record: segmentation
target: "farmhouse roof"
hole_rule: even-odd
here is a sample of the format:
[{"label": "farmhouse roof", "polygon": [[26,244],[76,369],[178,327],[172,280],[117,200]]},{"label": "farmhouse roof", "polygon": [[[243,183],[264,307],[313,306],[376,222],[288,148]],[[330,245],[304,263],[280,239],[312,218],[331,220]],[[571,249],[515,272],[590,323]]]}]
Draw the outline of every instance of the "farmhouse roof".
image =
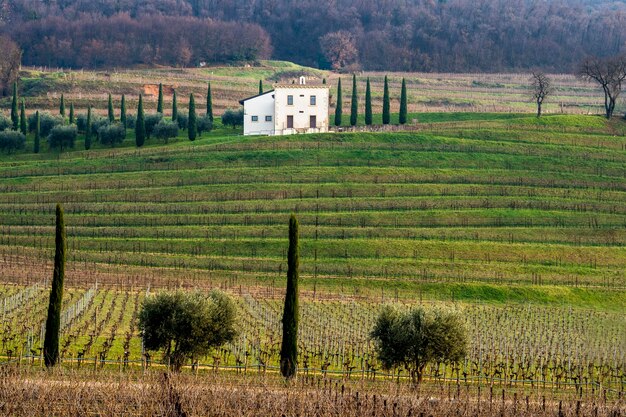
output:
[{"label": "farmhouse roof", "polygon": [[275,90],[268,90],[268,91],[243,99],[238,102],[242,105],[243,105],[245,101],[246,101],[262,96],[273,92]]},{"label": "farmhouse roof", "polygon": [[328,85],[324,84],[275,84],[272,86],[276,89],[277,88],[285,88],[289,89],[290,88],[297,89],[306,88],[315,89],[324,88],[328,89],[329,87]]}]

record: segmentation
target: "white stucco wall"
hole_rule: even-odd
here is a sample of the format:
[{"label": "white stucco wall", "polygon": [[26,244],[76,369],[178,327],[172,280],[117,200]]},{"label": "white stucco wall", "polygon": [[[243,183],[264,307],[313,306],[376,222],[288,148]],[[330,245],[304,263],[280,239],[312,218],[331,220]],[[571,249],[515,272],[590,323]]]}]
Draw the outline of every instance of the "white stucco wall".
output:
[{"label": "white stucco wall", "polygon": [[[306,133],[327,132],[329,119],[328,111],[329,105],[329,90],[327,86],[323,85],[297,85],[279,86],[275,86],[274,94],[275,96],[275,108],[274,112],[275,116],[274,130],[277,135],[283,134]],[[287,119],[289,115],[293,116],[294,122],[293,129],[287,129]],[[316,129],[310,128],[310,116],[316,116]],[[310,98],[312,95],[316,96],[316,105],[310,105]],[[288,105],[288,96],[293,96],[293,105]]]},{"label": "white stucco wall", "polygon": [[[244,104],[244,135],[273,135],[275,122],[274,119],[274,92],[269,92],[265,94],[245,101]],[[258,121],[252,121],[253,116],[258,116]],[[266,117],[271,116],[271,121],[266,121]]]}]

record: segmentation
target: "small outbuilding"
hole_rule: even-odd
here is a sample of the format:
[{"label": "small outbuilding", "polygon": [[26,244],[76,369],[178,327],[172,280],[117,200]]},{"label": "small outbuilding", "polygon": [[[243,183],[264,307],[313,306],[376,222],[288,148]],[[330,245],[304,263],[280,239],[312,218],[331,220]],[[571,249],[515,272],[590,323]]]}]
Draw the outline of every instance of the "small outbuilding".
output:
[{"label": "small outbuilding", "polygon": [[244,107],[244,135],[287,135],[301,133],[314,133],[327,132],[329,127],[329,87],[324,84],[307,84],[305,78],[301,76],[299,84],[275,84],[273,90],[239,101]]}]

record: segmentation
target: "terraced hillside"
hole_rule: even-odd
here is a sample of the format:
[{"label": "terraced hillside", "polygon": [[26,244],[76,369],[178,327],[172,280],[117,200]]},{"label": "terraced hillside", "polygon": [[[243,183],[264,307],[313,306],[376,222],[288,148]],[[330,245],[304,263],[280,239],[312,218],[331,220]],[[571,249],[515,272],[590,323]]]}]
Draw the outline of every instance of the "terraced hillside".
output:
[{"label": "terraced hillside", "polygon": [[301,223],[301,271],[304,291],[328,291],[360,295],[383,294],[445,299],[532,300],[619,308],[624,298],[626,259],[626,138],[613,135],[619,127],[594,116],[581,119],[593,133],[575,133],[581,117],[555,116],[539,123],[533,118],[485,121],[489,128],[459,123],[411,132],[310,135],[287,137],[242,137],[219,131],[192,144],[182,138],[168,145],[151,144],[144,149],[126,148],[3,156],[0,163],[0,257],[3,281],[34,282],[47,276],[52,255],[55,202],[64,203],[68,230],[70,283],[91,285],[95,280],[140,286],[183,285],[243,287],[282,287],[286,268],[288,214],[295,211]]},{"label": "terraced hillside", "polygon": [[[111,93],[117,106],[122,94],[126,94],[128,112],[135,113],[139,94],[144,93],[144,107],[151,111],[156,109],[156,86],[159,82],[177,90],[179,105],[187,106],[181,99],[195,93],[197,109],[205,109],[205,101],[200,99],[207,92],[207,82],[211,82],[214,110],[218,116],[228,107],[238,107],[238,101],[257,93],[259,79],[268,90],[274,82],[295,80],[300,74],[319,81],[325,77],[331,89],[331,107],[335,104],[337,81],[340,75],[280,61],[263,61],[256,66],[171,69],[173,68],[100,71],[78,71],[44,68],[24,68],[20,76],[19,93],[26,101],[26,112],[30,115],[36,108],[57,111],[62,93],[68,105],[73,102],[77,112],[85,112],[89,104],[106,114],[108,94]],[[366,78],[371,78],[373,110],[381,119],[384,75],[389,75],[392,113],[398,111],[402,77],[407,79],[409,120],[416,119],[421,122],[429,122],[433,117],[416,114],[432,112],[496,112],[533,113],[536,108],[529,92],[530,74],[488,74],[386,73],[364,72],[357,75],[360,115],[364,114]],[[556,91],[546,99],[543,110],[549,113],[592,114],[603,112],[602,90],[596,85],[585,82],[570,74],[552,74],[552,78]],[[344,113],[349,110],[351,97],[350,74],[341,75],[344,83],[343,92]],[[11,97],[0,99],[0,108],[9,111],[11,104]],[[172,95],[165,91],[166,115],[170,114]],[[615,113],[621,113],[626,109],[619,102]],[[450,113],[441,113],[433,116],[447,119]]]}]

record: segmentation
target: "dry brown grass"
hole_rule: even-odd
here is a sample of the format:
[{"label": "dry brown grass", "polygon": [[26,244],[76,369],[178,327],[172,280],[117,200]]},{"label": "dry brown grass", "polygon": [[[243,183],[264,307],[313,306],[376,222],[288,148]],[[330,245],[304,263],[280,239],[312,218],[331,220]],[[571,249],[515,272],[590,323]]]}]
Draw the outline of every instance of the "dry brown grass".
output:
[{"label": "dry brown grass", "polygon": [[85,371],[79,372],[60,369],[51,371],[5,366],[0,372],[0,414],[10,416],[173,416],[348,416],[599,416],[620,416],[626,412],[624,401],[620,398],[606,397],[606,391],[599,391],[576,398],[573,393],[558,393],[558,400],[554,393],[525,392],[521,390],[491,390],[487,387],[447,385],[431,385],[416,389],[406,384],[397,384],[393,381],[383,381],[375,383],[325,379],[321,377],[303,377],[289,384],[274,376],[245,376],[219,373],[168,375],[160,372],[134,373],[119,373],[104,370],[96,374]]}]

